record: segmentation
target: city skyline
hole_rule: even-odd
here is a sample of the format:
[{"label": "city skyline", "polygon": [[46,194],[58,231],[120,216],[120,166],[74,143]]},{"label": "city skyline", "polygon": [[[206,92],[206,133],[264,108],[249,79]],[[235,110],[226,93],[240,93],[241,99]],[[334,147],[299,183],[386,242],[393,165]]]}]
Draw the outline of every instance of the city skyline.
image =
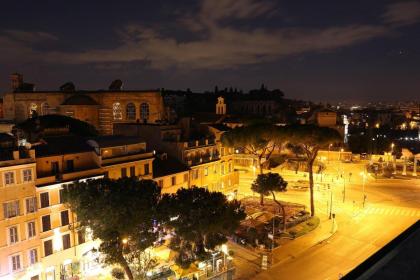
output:
[{"label": "city skyline", "polygon": [[216,2],[203,0],[178,2],[160,1],[145,4],[127,0],[124,4],[86,3],[78,1],[63,5],[51,2],[33,4],[27,1],[5,3],[1,13],[2,21],[0,28],[0,62],[3,66],[0,70],[0,89],[2,93],[10,91],[9,76],[13,71],[23,73],[26,81],[35,83],[38,90],[54,90],[71,80],[78,89],[106,89],[113,79],[122,79],[126,89],[166,88],[199,91],[213,90],[215,86],[222,88],[236,87],[245,91],[258,87],[263,83],[270,89],[277,88],[284,91],[286,98],[328,101],[415,100],[420,89],[420,83],[416,77],[419,72],[420,53],[416,50],[420,44],[418,37],[420,14],[420,3],[413,1],[381,1],[337,3],[333,1],[297,3],[246,0],[236,1],[225,0]]}]

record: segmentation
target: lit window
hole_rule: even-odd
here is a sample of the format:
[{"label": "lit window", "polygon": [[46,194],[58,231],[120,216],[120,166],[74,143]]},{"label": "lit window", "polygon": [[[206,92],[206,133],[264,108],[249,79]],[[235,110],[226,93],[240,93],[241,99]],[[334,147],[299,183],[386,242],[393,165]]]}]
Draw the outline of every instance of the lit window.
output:
[{"label": "lit window", "polygon": [[19,241],[18,236],[18,230],[17,226],[13,226],[8,229],[9,235],[9,243],[12,244],[13,244]]},{"label": "lit window", "polygon": [[33,249],[29,250],[29,263],[32,265],[37,263],[38,261],[38,254],[37,249]]},{"label": "lit window", "polygon": [[3,206],[4,218],[12,218],[17,216],[20,215],[19,201],[17,200],[18,201],[6,202],[8,203],[3,203]]},{"label": "lit window", "polygon": [[9,185],[14,184],[15,180],[14,179],[14,172],[6,172],[4,173],[5,181],[5,185]]},{"label": "lit window", "polygon": [[205,167],[204,170],[204,175],[207,176],[208,176],[208,167]]},{"label": "lit window", "polygon": [[32,198],[27,198],[26,201],[26,213],[32,213],[36,212],[37,208],[36,197],[30,197]]},{"label": "lit window", "polygon": [[117,102],[113,104],[113,116],[114,120],[122,120],[122,113],[121,104],[118,102]]},{"label": "lit window", "polygon": [[30,117],[34,117],[37,114],[38,108],[37,104],[33,103],[31,103],[29,107],[29,115]]},{"label": "lit window", "polygon": [[36,236],[36,233],[35,222],[33,221],[27,223],[28,238],[32,238]]},{"label": "lit window", "polygon": [[21,270],[21,262],[20,255],[15,255],[11,257],[11,262],[12,270],[13,272]]},{"label": "lit window", "polygon": [[32,181],[32,170],[30,169],[25,169],[27,170],[23,170],[23,180],[24,182],[28,182]]}]

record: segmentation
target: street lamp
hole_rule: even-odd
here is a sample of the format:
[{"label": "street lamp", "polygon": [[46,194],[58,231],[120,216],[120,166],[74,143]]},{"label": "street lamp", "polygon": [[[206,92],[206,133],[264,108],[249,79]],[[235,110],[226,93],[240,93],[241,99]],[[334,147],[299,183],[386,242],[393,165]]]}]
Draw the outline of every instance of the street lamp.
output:
[{"label": "street lamp", "polygon": [[363,189],[362,187],[363,193],[363,208],[364,208],[367,196],[366,197],[365,190],[365,185],[366,177],[367,177],[365,172],[360,172],[361,177],[362,175]]},{"label": "street lamp", "polygon": [[330,150],[332,146],[331,142],[328,147],[328,156],[327,154],[328,160],[327,160],[329,164],[330,160]]}]

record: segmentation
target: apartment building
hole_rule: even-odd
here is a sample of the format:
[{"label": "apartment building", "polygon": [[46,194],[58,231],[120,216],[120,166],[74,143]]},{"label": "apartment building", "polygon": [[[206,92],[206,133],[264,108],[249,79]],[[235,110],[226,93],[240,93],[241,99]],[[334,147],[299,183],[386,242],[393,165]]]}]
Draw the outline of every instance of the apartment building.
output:
[{"label": "apartment building", "polygon": [[37,143],[31,150],[14,148],[13,137],[9,136],[11,141],[6,142],[6,147],[2,146],[0,161],[0,201],[3,208],[0,223],[0,279],[14,279],[49,280],[68,279],[73,276],[80,275],[94,279],[107,273],[97,261],[98,254],[96,250],[100,243],[91,239],[89,233],[78,229],[76,216],[63,204],[62,192],[63,186],[77,181],[100,178],[105,176],[116,179],[127,176],[137,176],[147,179],[152,179],[154,154],[146,150],[146,144],[137,138],[131,137],[103,136],[89,139],[73,136],[46,137],[42,143]]},{"label": "apartment building", "polygon": [[[0,204],[2,209],[0,215],[0,279],[35,279],[36,273],[31,272],[38,270],[38,264],[40,257],[40,247],[39,238],[35,182],[36,178],[35,157],[34,150],[20,150],[11,145],[0,145]],[[6,138],[4,134],[2,138]]]},{"label": "apartment building", "polygon": [[139,137],[157,151],[164,153],[185,165],[189,168],[189,174],[188,187],[195,186],[204,187],[212,191],[219,191],[233,197],[236,196],[239,179],[238,172],[234,170],[233,149],[221,146],[220,137],[222,132],[210,127],[209,125],[193,124],[188,121],[178,125],[148,124],[119,124],[114,127],[114,131],[119,134]]}]

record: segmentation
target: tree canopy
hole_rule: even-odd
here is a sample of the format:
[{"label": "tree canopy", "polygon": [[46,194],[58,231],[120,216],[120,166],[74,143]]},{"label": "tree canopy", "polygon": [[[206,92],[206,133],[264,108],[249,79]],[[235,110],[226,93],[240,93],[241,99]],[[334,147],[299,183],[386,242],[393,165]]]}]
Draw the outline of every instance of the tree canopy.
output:
[{"label": "tree canopy", "polygon": [[248,153],[257,157],[260,173],[262,173],[262,168],[261,164],[263,159],[268,160],[271,156],[275,149],[279,148],[284,140],[282,128],[271,124],[256,124],[252,125],[246,126],[236,128],[223,134],[221,140],[224,145],[230,147],[241,147]]},{"label": "tree canopy", "polygon": [[171,212],[173,218],[168,221],[168,226],[171,227],[179,238],[179,243],[174,246],[180,253],[180,263],[188,263],[198,257],[206,257],[206,250],[214,250],[216,246],[223,244],[227,241],[226,236],[233,234],[246,215],[240,203],[236,200],[228,201],[224,194],[217,192],[211,192],[204,188],[193,187],[188,189],[181,188],[174,194],[165,195],[162,200],[167,211]]},{"label": "tree canopy", "polygon": [[293,125],[284,127],[284,135],[287,139],[288,142],[295,146],[295,148],[303,152],[306,158],[309,176],[310,198],[311,216],[315,216],[314,195],[313,166],[319,150],[332,144],[341,142],[340,134],[334,129],[326,127],[320,127],[312,125]]},{"label": "tree canopy", "polygon": [[154,229],[154,222],[157,216],[157,210],[161,190],[153,180],[140,180],[136,178],[122,178],[117,180],[105,179],[89,180],[85,182],[78,182],[64,186],[63,198],[73,212],[77,215],[77,219],[81,227],[86,227],[91,230],[93,239],[101,239],[101,244],[99,250],[104,257],[103,262],[107,264],[118,264],[123,267],[129,279],[133,279],[133,272],[128,264],[133,263],[133,258],[140,255],[144,250],[152,245],[157,240],[158,236]]}]

